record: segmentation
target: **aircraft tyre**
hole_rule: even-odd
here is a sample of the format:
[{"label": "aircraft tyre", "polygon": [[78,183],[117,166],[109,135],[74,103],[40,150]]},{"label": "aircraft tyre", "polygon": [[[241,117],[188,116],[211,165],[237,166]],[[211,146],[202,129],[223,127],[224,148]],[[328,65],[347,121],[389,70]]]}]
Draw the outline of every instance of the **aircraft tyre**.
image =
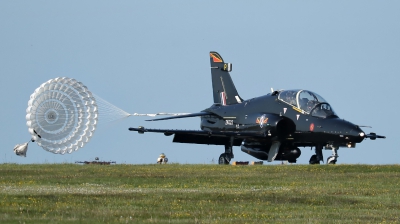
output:
[{"label": "aircraft tyre", "polygon": [[230,163],[230,159],[229,161],[226,153],[222,153],[224,154],[221,154],[218,160],[218,164],[222,165],[226,165]]},{"label": "aircraft tyre", "polygon": [[331,156],[327,158],[327,164],[336,164],[337,160],[335,156]]},{"label": "aircraft tyre", "polygon": [[320,164],[320,162],[317,158],[317,155],[312,155],[309,161],[309,164],[313,164],[311,165],[316,164]]}]

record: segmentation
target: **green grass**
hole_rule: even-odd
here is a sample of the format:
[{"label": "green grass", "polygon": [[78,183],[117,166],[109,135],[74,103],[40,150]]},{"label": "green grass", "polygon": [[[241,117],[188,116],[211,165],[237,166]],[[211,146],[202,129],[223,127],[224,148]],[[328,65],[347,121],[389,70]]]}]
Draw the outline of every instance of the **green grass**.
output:
[{"label": "green grass", "polygon": [[101,222],[112,223],[393,223],[400,222],[400,165],[381,166],[361,165],[297,165],[251,166],[189,165],[170,164],[166,165],[112,165],[108,166],[67,164],[22,165],[10,164],[0,164],[0,223],[97,223]]}]

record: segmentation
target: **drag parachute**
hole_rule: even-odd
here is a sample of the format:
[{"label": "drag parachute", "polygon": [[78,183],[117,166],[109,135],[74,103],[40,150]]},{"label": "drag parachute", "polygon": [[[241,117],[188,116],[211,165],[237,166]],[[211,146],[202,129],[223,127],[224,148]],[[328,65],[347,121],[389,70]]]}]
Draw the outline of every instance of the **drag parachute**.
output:
[{"label": "drag parachute", "polygon": [[142,114],[136,113],[130,114],[106,101],[98,96],[91,93],[86,86],[74,79],[65,77],[60,77],[50,80],[44,83],[37,88],[30,97],[26,111],[26,123],[32,139],[28,142],[23,144],[19,144],[14,147],[14,154],[25,157],[28,147],[30,141],[35,142],[44,149],[55,154],[60,154],[71,153],[83,147],[92,137],[99,123],[107,123],[131,116],[147,116],[170,115],[174,116],[188,114],[186,113],[164,113]]},{"label": "drag parachute", "polygon": [[92,93],[82,83],[70,78],[62,77],[49,80],[36,89],[30,97],[26,111],[26,117],[28,129],[34,141],[45,150],[58,154],[72,153],[85,145],[90,139],[96,129],[98,118],[98,107]]}]

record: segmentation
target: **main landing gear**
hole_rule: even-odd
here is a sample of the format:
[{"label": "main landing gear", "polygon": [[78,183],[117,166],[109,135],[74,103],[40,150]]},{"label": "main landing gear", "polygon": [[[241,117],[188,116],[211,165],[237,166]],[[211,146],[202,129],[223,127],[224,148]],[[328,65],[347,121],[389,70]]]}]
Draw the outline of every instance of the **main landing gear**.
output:
[{"label": "main landing gear", "polygon": [[229,142],[226,146],[225,144],[225,153],[222,153],[219,158],[218,160],[218,164],[225,164],[223,165],[229,164],[232,158],[234,158],[233,151],[232,149],[233,145],[234,138],[232,137],[231,137]]},{"label": "main landing gear", "polygon": [[[323,157],[322,150],[323,146],[321,145],[317,145],[315,149],[315,154],[311,156],[310,161],[309,159],[309,164],[320,164],[320,161],[323,161]],[[327,158],[327,164],[336,164],[338,155],[336,151],[340,148],[338,146],[330,145],[330,147],[332,150],[332,156],[331,156]]]},{"label": "main landing gear", "polygon": [[323,157],[322,150],[323,146],[321,145],[317,145],[315,148],[315,155],[312,155],[309,161],[309,164],[320,164],[320,161],[323,161]]},{"label": "main landing gear", "polygon": [[230,146],[226,145],[225,148],[225,153],[222,153],[219,158],[218,160],[218,164],[225,164],[225,165],[230,163],[231,159],[234,158],[233,152],[232,150],[232,146]]}]

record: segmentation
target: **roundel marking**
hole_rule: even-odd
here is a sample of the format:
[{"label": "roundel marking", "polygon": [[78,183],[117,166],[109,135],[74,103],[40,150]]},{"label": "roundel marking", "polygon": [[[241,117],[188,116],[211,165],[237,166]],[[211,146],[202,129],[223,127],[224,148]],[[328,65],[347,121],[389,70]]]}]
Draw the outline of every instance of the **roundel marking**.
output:
[{"label": "roundel marking", "polygon": [[313,131],[314,129],[314,124],[312,122],[310,125],[310,131]]}]

